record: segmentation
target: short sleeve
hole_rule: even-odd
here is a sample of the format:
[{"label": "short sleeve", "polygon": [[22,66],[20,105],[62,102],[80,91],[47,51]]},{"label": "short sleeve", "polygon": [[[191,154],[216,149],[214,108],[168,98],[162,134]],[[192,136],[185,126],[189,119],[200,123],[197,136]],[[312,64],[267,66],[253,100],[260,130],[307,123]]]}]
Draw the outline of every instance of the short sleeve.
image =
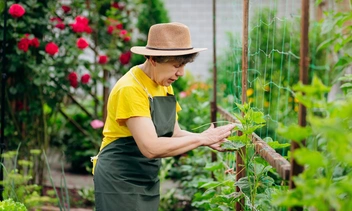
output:
[{"label": "short sleeve", "polygon": [[128,87],[124,87],[118,90],[116,94],[116,114],[115,119],[120,125],[124,125],[125,121],[130,118],[138,116],[149,117],[150,119],[149,101],[147,96],[144,90],[138,89],[137,87],[129,86]]}]

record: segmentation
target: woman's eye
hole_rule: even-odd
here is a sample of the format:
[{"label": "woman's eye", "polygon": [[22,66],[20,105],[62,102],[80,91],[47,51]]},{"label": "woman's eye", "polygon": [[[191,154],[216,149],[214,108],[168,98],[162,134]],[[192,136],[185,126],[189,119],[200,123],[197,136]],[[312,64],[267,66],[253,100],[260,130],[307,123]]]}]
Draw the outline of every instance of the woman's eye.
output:
[{"label": "woman's eye", "polygon": [[175,68],[179,68],[183,66],[183,64],[179,64],[181,65],[174,65]]}]

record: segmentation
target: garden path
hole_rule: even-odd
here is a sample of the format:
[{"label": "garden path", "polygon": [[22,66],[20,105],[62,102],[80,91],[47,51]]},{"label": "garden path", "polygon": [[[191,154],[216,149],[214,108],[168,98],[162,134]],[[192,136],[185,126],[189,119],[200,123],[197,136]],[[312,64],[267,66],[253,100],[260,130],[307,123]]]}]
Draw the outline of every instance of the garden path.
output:
[{"label": "garden path", "polygon": [[64,188],[64,178],[66,181],[66,187],[69,189],[77,189],[79,190],[83,188],[91,188],[94,186],[93,181],[93,176],[90,174],[85,175],[79,174],[70,173],[68,170],[69,166],[65,165],[64,168],[64,173],[62,170],[61,158],[59,153],[55,152],[51,152],[49,153],[48,154],[48,160],[50,167],[50,175],[49,172],[44,173],[46,178],[44,184],[50,186],[52,186],[50,176],[51,176],[53,182],[55,186],[55,187],[59,187],[63,186]]}]

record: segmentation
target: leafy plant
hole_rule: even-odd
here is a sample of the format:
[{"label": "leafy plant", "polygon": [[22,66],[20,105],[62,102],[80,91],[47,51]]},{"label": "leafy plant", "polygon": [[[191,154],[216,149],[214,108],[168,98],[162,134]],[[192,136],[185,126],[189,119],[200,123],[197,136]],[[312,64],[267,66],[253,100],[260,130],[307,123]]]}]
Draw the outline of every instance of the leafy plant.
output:
[{"label": "leafy plant", "polygon": [[78,194],[80,195],[87,205],[88,204],[94,204],[95,201],[94,188],[84,188],[80,190],[79,190]]},{"label": "leafy plant", "polygon": [[[331,74],[334,81],[340,77],[345,74],[346,69],[351,66],[352,62],[352,53],[351,48],[352,44],[351,31],[352,27],[350,23],[352,20],[351,10],[352,8],[351,2],[349,2],[349,8],[337,9],[340,7],[347,7],[340,1],[336,1],[336,8],[325,11],[323,20],[321,20],[321,26],[322,30],[321,33],[328,37],[317,48],[318,51],[325,51],[329,52],[333,55],[335,59],[331,61]],[[317,1],[318,4],[321,1]]]},{"label": "leafy plant", "polygon": [[[270,203],[271,197],[271,193],[277,189],[273,176],[277,177],[277,175],[270,165],[264,160],[256,155],[252,141],[252,135],[255,130],[261,127],[266,123],[262,112],[254,111],[249,104],[241,105],[237,104],[238,108],[244,114],[235,114],[238,119],[239,123],[235,129],[242,132],[239,135],[230,137],[228,142],[223,143],[222,147],[232,152],[217,153],[217,161],[207,163],[205,169],[213,174],[214,179],[208,178],[202,181],[198,181],[198,190],[192,201],[192,205],[202,210],[232,210],[237,202],[244,197],[246,202],[242,206],[244,210],[275,210],[279,209]],[[244,161],[246,176],[236,182],[236,176],[239,172],[235,168],[235,155],[232,151],[241,149],[245,147],[245,151],[238,151]],[[283,147],[279,143],[275,142],[272,146]],[[240,192],[236,192],[236,186],[240,188]],[[266,139],[270,143],[274,143],[271,139]]]},{"label": "leafy plant", "polygon": [[[267,121],[266,125],[255,132],[262,138],[271,136],[273,140],[283,143],[288,141],[277,135],[275,131],[280,121],[289,124],[297,121],[298,101],[293,97],[292,92],[289,88],[299,80],[299,55],[300,31],[298,18],[285,17],[283,21],[277,21],[277,11],[271,8],[263,8],[255,11],[250,19],[250,24],[248,49],[248,53],[247,100],[255,110],[263,112]],[[217,67],[218,73],[218,82],[217,86],[219,91],[217,94],[219,105],[231,111],[238,111],[234,103],[241,103],[241,98],[242,88],[241,84],[242,72],[242,44],[240,36],[228,33],[228,47],[222,50],[223,53],[218,57]],[[319,24],[313,22],[310,26],[309,36],[310,38],[309,48],[312,49],[309,56],[312,58],[310,62],[309,81],[311,81],[314,73],[322,77],[327,78],[325,82],[329,83],[327,51],[316,51],[317,46],[324,41],[326,35],[321,33],[322,30]]]},{"label": "leafy plant", "polygon": [[10,198],[0,202],[0,211],[27,211],[27,209],[24,204],[19,202],[16,202],[12,199]]},{"label": "leafy plant", "polygon": [[[6,125],[2,125],[5,129],[6,140],[11,140],[8,144],[9,150],[14,150],[19,142],[23,143],[20,156],[28,156],[29,149],[38,147],[46,151],[52,142],[52,137],[55,137],[67,128],[51,124],[52,120],[61,116],[69,121],[80,132],[78,123],[73,121],[73,117],[66,114],[64,109],[74,104],[91,119],[102,119],[101,114],[97,109],[103,109],[102,101],[100,97],[99,84],[107,85],[109,73],[115,77],[129,66],[130,56],[128,50],[130,46],[131,33],[130,18],[133,14],[129,0],[116,2],[108,0],[100,1],[96,0],[92,1],[78,0],[70,2],[31,0],[21,0],[19,1],[6,1],[8,10],[3,13],[8,14],[7,31],[1,30],[0,40],[2,44],[6,41],[6,57],[5,68],[1,70],[2,75],[6,75],[6,94],[2,98],[6,99],[6,103],[2,109],[6,109],[5,116]],[[43,180],[44,160],[40,164],[42,169],[38,169],[38,176],[41,184]],[[93,104],[89,105],[92,109],[87,113],[84,104],[85,100],[92,100]],[[82,134],[86,136],[93,136],[96,131],[92,130]],[[3,15],[0,19],[1,28],[4,28]],[[12,11],[17,10],[23,12],[20,16]],[[2,41],[4,32],[8,39]]]},{"label": "leafy plant", "polygon": [[[4,179],[1,183],[4,187],[3,196],[6,199],[10,199],[9,204],[13,200],[17,201],[24,204],[28,209],[38,208],[46,203],[52,203],[56,202],[56,199],[53,199],[48,196],[42,196],[41,191],[42,187],[38,185],[32,176],[32,173],[35,169],[35,167],[38,163],[38,158],[41,154],[41,150],[31,150],[31,157],[28,158],[28,160],[18,160],[18,150],[16,151],[8,151],[2,155],[6,164],[9,164],[3,166],[5,174]],[[19,206],[18,208],[20,209],[22,208],[18,204],[14,204],[14,206]]]},{"label": "leafy plant", "polygon": [[[352,158],[350,154],[352,144],[351,139],[352,135],[351,131],[352,125],[351,117],[352,113],[352,99],[350,95],[343,99],[331,102],[327,102],[325,95],[329,90],[316,76],[311,85],[304,85],[300,83],[295,86],[296,96],[299,100],[307,109],[307,126],[301,127],[297,125],[285,126],[280,127],[278,131],[280,134],[299,143],[300,147],[292,153],[297,162],[305,168],[303,173],[293,178],[297,188],[291,190],[277,193],[275,199],[275,203],[279,205],[288,207],[301,206],[311,210],[348,210],[352,205]],[[307,141],[306,146],[302,144],[303,139]]]}]

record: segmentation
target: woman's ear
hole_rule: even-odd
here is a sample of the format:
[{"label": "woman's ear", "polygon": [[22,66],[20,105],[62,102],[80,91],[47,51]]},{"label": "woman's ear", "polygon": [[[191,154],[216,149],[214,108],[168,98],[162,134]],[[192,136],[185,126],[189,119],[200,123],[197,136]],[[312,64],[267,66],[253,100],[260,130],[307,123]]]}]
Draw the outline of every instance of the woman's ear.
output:
[{"label": "woman's ear", "polygon": [[153,57],[151,56],[150,55],[149,60],[152,65],[152,66],[156,66],[156,62],[155,62]]}]

